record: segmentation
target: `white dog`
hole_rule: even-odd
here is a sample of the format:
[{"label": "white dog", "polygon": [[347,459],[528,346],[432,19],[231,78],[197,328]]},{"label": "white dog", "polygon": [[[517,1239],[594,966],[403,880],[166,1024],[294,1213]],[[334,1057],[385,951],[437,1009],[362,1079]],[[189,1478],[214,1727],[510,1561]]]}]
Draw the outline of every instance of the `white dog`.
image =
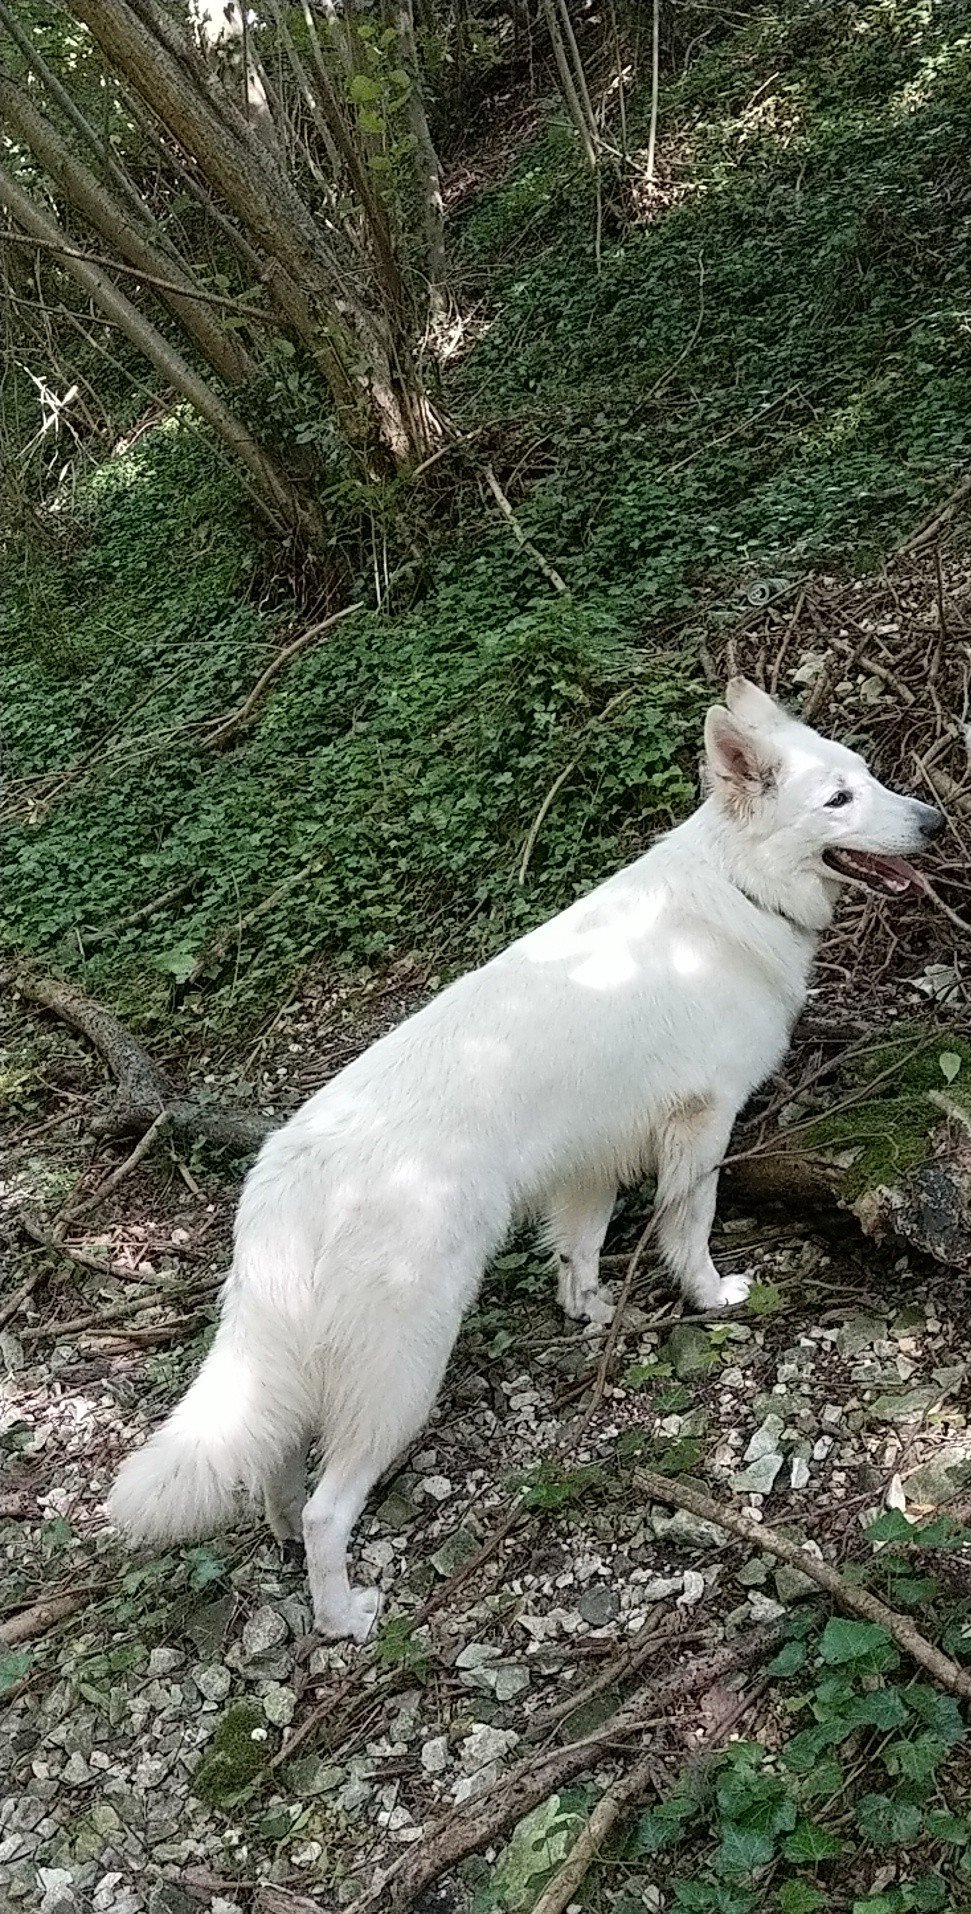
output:
[{"label": "white dog", "polygon": [[[487,1264],[517,1220],[544,1218],[559,1261],[559,1298],[568,1316],[607,1321],[611,1307],[598,1279],[599,1254],[620,1183],[656,1177],[656,1244],[689,1301],[705,1310],[741,1302],[749,1286],[744,1275],[720,1278],[708,1254],[718,1171],[739,1108],[780,1063],[804,1001],[816,942],[848,877],[898,891],[923,881],[899,854],[918,850],[943,827],[938,811],[879,785],[857,754],[793,721],[759,688],[738,678],[706,719],[705,740],[711,794],[698,810],[639,860],[443,993],[341,1071],[266,1142],[244,1188],[217,1335],[199,1376],[159,1432],[123,1466],[109,1502],[110,1517],[133,1539],[165,1543],[209,1534],[231,1514],[238,1491],[263,1492],[269,1524],[280,1539],[304,1537],[316,1628],[325,1636],[366,1639],[380,1607],[377,1592],[348,1585],[348,1537],[375,1482],[416,1437],[432,1409],[458,1330]],[[307,1445],[322,1436],[326,1460],[319,1484],[305,1504]]]}]

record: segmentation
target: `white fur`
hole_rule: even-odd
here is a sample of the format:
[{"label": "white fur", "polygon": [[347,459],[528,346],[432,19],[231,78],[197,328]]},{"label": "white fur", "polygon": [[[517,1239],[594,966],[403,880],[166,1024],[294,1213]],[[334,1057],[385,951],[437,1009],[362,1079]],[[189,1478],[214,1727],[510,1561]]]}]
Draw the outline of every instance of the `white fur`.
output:
[{"label": "white fur", "polygon": [[[230,1515],[237,1491],[262,1492],[275,1534],[305,1538],[316,1625],[324,1633],[364,1639],[377,1614],[377,1594],[348,1587],[345,1546],[372,1485],[424,1426],[462,1320],[490,1258],[519,1219],[544,1219],[560,1264],[560,1299],[569,1315],[605,1321],[610,1304],[599,1284],[598,1257],[619,1183],[655,1175],[657,1248],[692,1303],[706,1309],[742,1300],[746,1278],[719,1279],[708,1250],[718,1168],[739,1108],[780,1062],[804,1000],[817,934],[829,923],[840,882],[821,857],[830,844],[885,853],[914,849],[936,813],[877,784],[857,755],[795,723],[754,686],[735,680],[705,726],[711,797],[642,858],[443,993],[345,1068],[266,1142],[244,1188],[217,1338],[198,1378],[163,1427],[123,1467],[110,1499],[110,1517],[133,1538],[164,1542],[207,1533]],[[322,1435],[326,1462],[319,1485],[304,1506],[306,1446]],[[853,801],[834,811],[825,802],[837,783],[852,787]]]}]

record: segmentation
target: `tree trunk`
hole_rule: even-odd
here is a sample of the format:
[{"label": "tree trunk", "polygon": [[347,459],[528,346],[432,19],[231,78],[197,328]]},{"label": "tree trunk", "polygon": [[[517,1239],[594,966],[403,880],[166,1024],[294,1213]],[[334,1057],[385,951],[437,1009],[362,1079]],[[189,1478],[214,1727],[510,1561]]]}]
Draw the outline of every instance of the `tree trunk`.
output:
[{"label": "tree trunk", "polygon": [[196,163],[237,217],[252,242],[274,263],[266,275],[267,292],[310,349],[330,390],[343,431],[352,445],[384,444],[398,466],[427,450],[427,436],[414,434],[423,414],[418,395],[409,392],[411,366],[398,367],[387,323],[350,280],[293,183],[257,137],[171,18],[151,0],[73,0],[73,12],[86,24],[110,65],[120,71]]},{"label": "tree trunk", "polygon": [[301,501],[287,479],[210,386],[200,378],[176,350],[99,268],[74,255],[60,226],[0,168],[0,203],[23,231],[52,250],[65,271],[84,289],[101,311],[141,352],[165,382],[176,390],[211,427],[248,474],[259,502],[277,528],[287,527],[318,547],[325,544],[324,527],[315,507]]},{"label": "tree trunk", "polygon": [[70,151],[51,124],[39,113],[18,86],[0,68],[0,115],[23,139],[60,192],[94,230],[132,266],[173,289],[154,288],[158,296],[179,321],[212,369],[229,384],[241,384],[257,376],[257,366],[239,340],[219,326],[199,287],[164,253],[154,248],[92,174]]},{"label": "tree trunk", "polygon": [[422,213],[425,248],[425,267],[429,291],[429,310],[433,318],[440,316],[445,304],[446,290],[446,260],[444,234],[444,212],[440,163],[432,137],[425,108],[416,40],[412,0],[395,0],[395,22],[401,66],[410,83],[407,105],[409,127],[415,142],[417,181]]}]

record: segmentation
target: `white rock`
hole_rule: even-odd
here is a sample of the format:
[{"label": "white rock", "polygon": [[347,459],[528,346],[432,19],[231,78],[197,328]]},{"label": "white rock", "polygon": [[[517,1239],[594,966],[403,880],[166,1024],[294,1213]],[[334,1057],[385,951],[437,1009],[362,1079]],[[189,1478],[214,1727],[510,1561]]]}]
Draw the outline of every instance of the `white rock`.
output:
[{"label": "white rock", "polygon": [[442,1735],[429,1739],[422,1747],[420,1757],[422,1766],[428,1774],[439,1774],[445,1771],[448,1760],[448,1736]]},{"label": "white rock", "polygon": [[276,1726],[287,1726],[292,1721],[296,1708],[296,1696],[294,1690],[285,1685],[278,1683],[270,1683],[262,1697],[262,1707],[269,1722]]},{"label": "white rock", "polygon": [[676,1604],[680,1607],[689,1607],[695,1605],[703,1596],[705,1592],[705,1580],[703,1575],[698,1571],[690,1569],[685,1571],[683,1582],[683,1591]]},{"label": "white rock", "polygon": [[251,1660],[265,1655],[283,1643],[288,1633],[286,1621],[276,1608],[266,1604],[256,1610],[244,1627],[242,1637],[242,1650],[244,1659]]},{"label": "white rock", "polygon": [[790,1465],[790,1485],[793,1490],[799,1490],[804,1488],[809,1484],[810,1474],[808,1463],[804,1457],[796,1455],[792,1457]]},{"label": "white rock", "polygon": [[784,1427],[783,1418],[770,1412],[753,1435],[744,1453],[743,1459],[746,1463],[755,1461],[777,1452]]}]

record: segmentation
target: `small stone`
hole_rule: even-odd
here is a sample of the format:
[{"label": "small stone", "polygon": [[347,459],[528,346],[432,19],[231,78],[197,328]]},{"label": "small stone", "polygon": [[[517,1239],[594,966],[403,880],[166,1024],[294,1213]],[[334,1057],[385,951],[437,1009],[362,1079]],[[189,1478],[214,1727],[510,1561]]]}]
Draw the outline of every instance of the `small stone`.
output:
[{"label": "small stone", "polygon": [[724,1534],[714,1525],[681,1509],[670,1515],[663,1512],[653,1513],[649,1523],[657,1539],[671,1547],[680,1547],[690,1550],[707,1550],[714,1544],[724,1547]]},{"label": "small stone", "polygon": [[802,1571],[793,1565],[781,1564],[775,1571],[774,1580],[777,1596],[782,1605],[788,1606],[816,1592],[816,1584]]},{"label": "small stone", "polygon": [[645,1582],[638,1592],[639,1602],[649,1604],[669,1599],[672,1595],[680,1595],[684,1585],[684,1574],[671,1577],[655,1577]]},{"label": "small stone", "polygon": [[770,1412],[753,1435],[744,1453],[743,1461],[749,1463],[778,1452],[780,1438],[784,1428],[783,1418],[776,1414]]},{"label": "small stone", "polygon": [[375,1511],[375,1519],[394,1533],[399,1533],[411,1525],[416,1518],[415,1506],[408,1496],[395,1487]]},{"label": "small stone", "polygon": [[738,1570],[735,1578],[738,1583],[746,1587],[762,1586],[768,1580],[769,1568],[767,1563],[763,1557],[753,1557]]},{"label": "small stone", "polygon": [[76,1904],[73,1888],[73,1870],[63,1867],[50,1866],[37,1868],[38,1885],[41,1891],[39,1914],[67,1914],[67,1910],[74,1910]]},{"label": "small stone", "polygon": [[206,1700],[217,1703],[225,1699],[231,1689],[231,1672],[221,1664],[212,1664],[196,1670],[194,1678],[196,1685]]},{"label": "small stone", "polygon": [[748,1603],[751,1613],[757,1621],[769,1621],[779,1619],[785,1612],[784,1607],[777,1601],[758,1590],[751,1590],[748,1597]]},{"label": "small stone", "polygon": [[718,1362],[719,1358],[705,1330],[696,1325],[688,1324],[677,1324],[673,1329],[662,1353],[671,1363],[675,1374],[681,1381],[706,1373]]},{"label": "small stone", "polygon": [[579,1598],[578,1609],[581,1617],[591,1627],[596,1629],[608,1626],[616,1617],[619,1611],[619,1602],[616,1592],[603,1584],[589,1587]]},{"label": "small stone", "polygon": [[887,1333],[887,1320],[871,1314],[860,1313],[847,1320],[840,1329],[837,1338],[837,1349],[845,1356],[855,1355],[885,1337]]},{"label": "small stone", "polygon": [[436,1502],[442,1503],[450,1498],[452,1494],[452,1483],[447,1477],[435,1475],[424,1479],[421,1484],[421,1488],[424,1494]]},{"label": "small stone", "polygon": [[447,1579],[466,1563],[476,1552],[480,1545],[478,1540],[466,1529],[459,1527],[447,1536],[438,1549],[430,1558],[433,1567],[440,1577]]},{"label": "small stone", "polygon": [[86,1760],[80,1752],[76,1751],[71,1754],[62,1774],[62,1781],[68,1786],[80,1786],[89,1779],[89,1769]]},{"label": "small stone", "polygon": [[529,1671],[520,1665],[507,1661],[494,1670],[491,1682],[492,1690],[498,1702],[504,1703],[513,1699],[528,1688],[530,1684]]},{"label": "small stone", "polygon": [[686,1608],[695,1605],[704,1595],[706,1586],[704,1576],[697,1571],[692,1569],[685,1570],[683,1581],[683,1591],[677,1602],[678,1607]]},{"label": "small stone", "polygon": [[244,1627],[242,1637],[242,1653],[245,1660],[250,1661],[266,1655],[285,1641],[288,1633],[286,1621],[275,1607],[266,1604],[256,1610]]},{"label": "small stone", "polygon": [[808,1462],[803,1456],[793,1455],[790,1464],[790,1487],[794,1490],[801,1490],[808,1485],[810,1478]]},{"label": "small stone", "polygon": [[155,1679],[164,1678],[179,1666],[182,1658],[177,1651],[169,1647],[156,1647],[151,1652],[146,1673],[149,1679]]},{"label": "small stone", "polygon": [[778,1453],[769,1453],[759,1457],[746,1468],[731,1477],[731,1489],[737,1493],[768,1494],[772,1488],[783,1462],[783,1457]]},{"label": "small stone", "polygon": [[448,1740],[446,1735],[431,1738],[423,1744],[420,1755],[421,1765],[427,1773],[434,1775],[443,1773],[447,1765],[448,1757]]},{"label": "small stone", "polygon": [[477,1724],[463,1740],[460,1752],[460,1764],[466,1774],[471,1775],[490,1764],[500,1761],[518,1744],[520,1737],[515,1731],[493,1727],[487,1724]]},{"label": "small stone", "polygon": [[268,1721],[274,1726],[285,1727],[292,1721],[296,1708],[296,1696],[293,1690],[284,1684],[271,1683],[262,1697],[262,1706]]}]

